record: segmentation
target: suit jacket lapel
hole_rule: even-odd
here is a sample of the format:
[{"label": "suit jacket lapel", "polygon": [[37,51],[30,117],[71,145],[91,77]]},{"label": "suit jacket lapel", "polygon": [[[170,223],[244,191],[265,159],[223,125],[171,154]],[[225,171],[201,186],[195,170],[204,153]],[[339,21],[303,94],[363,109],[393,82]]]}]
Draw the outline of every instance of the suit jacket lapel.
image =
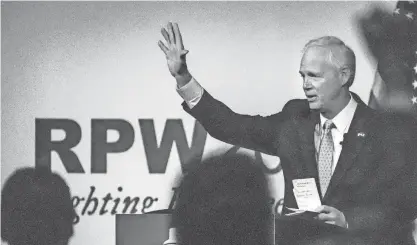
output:
[{"label": "suit jacket lapel", "polygon": [[353,118],[348,132],[345,136],[343,142],[343,147],[335,170],[331,179],[330,183],[323,200],[327,199],[340,183],[344,176],[346,172],[351,166],[354,163],[357,156],[361,150],[366,138],[366,127],[365,123],[367,119],[371,112],[367,106],[362,102],[358,96],[354,94],[354,99],[358,102],[358,106],[355,113]]}]

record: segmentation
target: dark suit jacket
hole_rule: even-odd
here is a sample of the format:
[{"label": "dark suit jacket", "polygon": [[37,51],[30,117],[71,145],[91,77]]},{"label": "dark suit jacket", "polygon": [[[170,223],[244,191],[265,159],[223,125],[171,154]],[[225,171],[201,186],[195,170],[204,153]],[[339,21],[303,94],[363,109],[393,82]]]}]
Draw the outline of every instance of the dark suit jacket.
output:
[{"label": "dark suit jacket", "polygon": [[[415,166],[413,153],[417,150],[415,142],[416,131],[408,117],[374,111],[365,105],[355,93],[353,98],[359,103],[348,132],[345,136],[341,154],[327,191],[322,200],[322,204],[332,206],[343,212],[349,224],[349,233],[350,237],[360,238],[364,243],[354,242],[348,242],[345,237],[334,244],[348,243],[353,244],[412,244],[410,229],[404,226],[415,218],[414,201],[409,199],[415,197],[415,179],[411,179]],[[320,119],[318,111],[310,110],[306,100],[291,100],[286,104],[281,112],[267,117],[243,115],[234,112],[221,102],[213,98],[206,90],[199,103],[190,110],[184,101],[183,106],[185,110],[199,121],[211,136],[224,142],[280,157],[284,176],[285,186],[284,207],[298,207],[293,194],[292,179],[315,178],[318,184],[318,175],[314,143],[314,128]]]}]

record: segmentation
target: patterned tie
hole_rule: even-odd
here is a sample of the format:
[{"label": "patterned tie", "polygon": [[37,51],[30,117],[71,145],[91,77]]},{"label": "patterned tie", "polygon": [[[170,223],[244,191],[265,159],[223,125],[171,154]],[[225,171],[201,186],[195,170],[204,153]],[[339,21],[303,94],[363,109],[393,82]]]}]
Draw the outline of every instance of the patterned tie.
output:
[{"label": "patterned tie", "polygon": [[331,130],[335,125],[328,119],[324,124],[324,135],[320,145],[318,159],[318,169],[320,185],[322,196],[324,196],[326,192],[331,179],[332,173],[333,158],[334,146]]}]

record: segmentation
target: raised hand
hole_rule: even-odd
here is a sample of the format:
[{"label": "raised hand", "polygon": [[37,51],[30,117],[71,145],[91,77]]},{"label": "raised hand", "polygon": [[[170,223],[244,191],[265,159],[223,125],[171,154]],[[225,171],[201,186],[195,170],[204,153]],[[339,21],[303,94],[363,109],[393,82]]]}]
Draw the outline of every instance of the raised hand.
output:
[{"label": "raised hand", "polygon": [[162,27],[161,32],[166,42],[166,46],[162,41],[158,41],[158,45],[164,53],[166,57],[169,70],[172,76],[176,78],[179,86],[184,86],[190,79],[191,81],[191,76],[188,70],[186,62],[186,55],[189,51],[184,49],[182,38],[179,28],[177,23],[173,23],[169,22],[166,29]]}]

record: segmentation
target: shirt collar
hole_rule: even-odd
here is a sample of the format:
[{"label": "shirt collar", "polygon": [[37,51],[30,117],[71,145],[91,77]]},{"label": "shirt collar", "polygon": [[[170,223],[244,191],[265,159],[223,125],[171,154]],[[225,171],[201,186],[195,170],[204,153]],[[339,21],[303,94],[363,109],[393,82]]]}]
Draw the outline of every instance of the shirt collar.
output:
[{"label": "shirt collar", "polygon": [[[350,100],[346,106],[331,120],[334,124],[339,132],[344,133],[348,131],[350,125],[354,115],[356,109],[358,104],[357,103],[350,94]],[[320,115],[320,120],[321,128],[323,128],[323,126],[326,120],[329,120],[326,118],[321,114]]]}]

